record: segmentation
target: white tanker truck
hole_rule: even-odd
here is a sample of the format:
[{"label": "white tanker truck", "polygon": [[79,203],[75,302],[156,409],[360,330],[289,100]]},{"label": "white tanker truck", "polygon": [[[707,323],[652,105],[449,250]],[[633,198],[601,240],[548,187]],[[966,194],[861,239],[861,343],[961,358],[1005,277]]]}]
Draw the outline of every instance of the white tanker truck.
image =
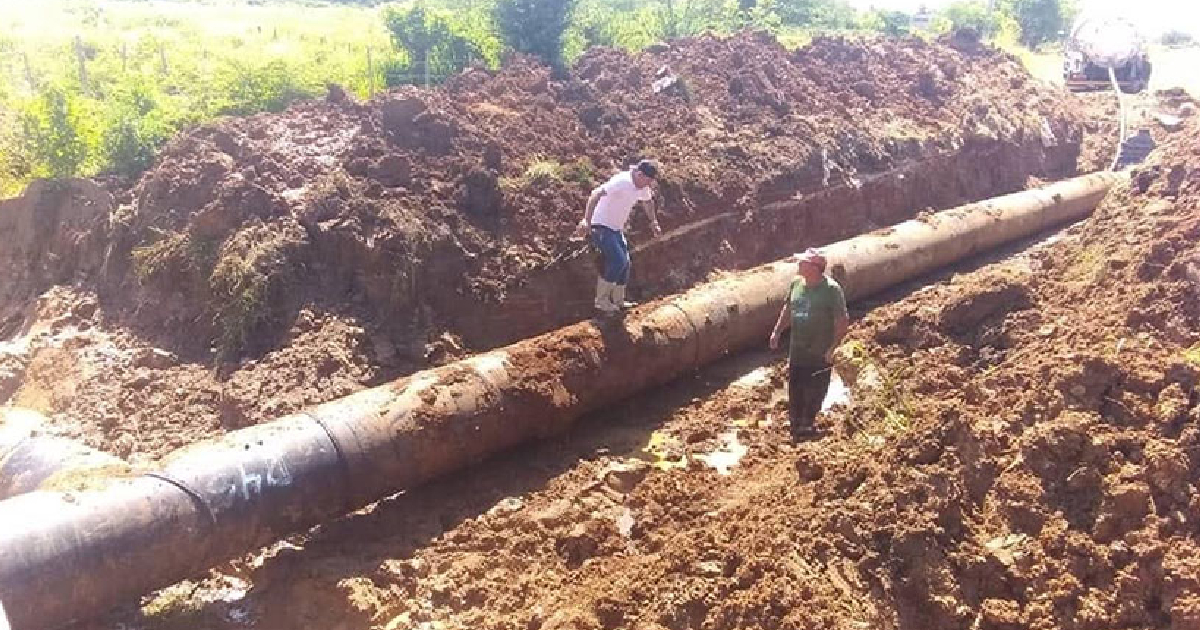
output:
[{"label": "white tanker truck", "polygon": [[1123,17],[1083,14],[1075,21],[1065,45],[1064,54],[1064,80],[1068,88],[1074,91],[1111,87],[1110,67],[1121,90],[1128,93],[1139,92],[1147,88],[1152,68],[1144,39],[1131,21]]}]

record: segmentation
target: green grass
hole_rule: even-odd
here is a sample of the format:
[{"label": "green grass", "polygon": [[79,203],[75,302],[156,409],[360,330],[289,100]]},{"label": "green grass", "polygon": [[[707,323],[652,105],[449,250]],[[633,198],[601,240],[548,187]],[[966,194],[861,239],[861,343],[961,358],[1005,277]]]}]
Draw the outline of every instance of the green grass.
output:
[{"label": "green grass", "polygon": [[225,242],[208,279],[211,310],[218,328],[217,348],[221,358],[226,360],[236,356],[245,349],[254,330],[270,317],[273,294],[291,277],[297,253],[304,245],[298,234],[288,234],[266,224],[242,229]]},{"label": "green grass", "polygon": [[[150,166],[162,145],[181,129],[222,116],[281,110],[296,99],[322,95],[328,83],[337,83],[360,98],[383,91],[387,83],[421,82],[405,52],[395,48],[384,19],[386,6],[301,4],[240,0],[174,1],[162,0],[40,0],[36,2],[7,2],[0,14],[0,197],[17,193],[34,177],[88,176],[111,171],[130,180]],[[864,35],[880,26],[846,5],[817,23],[781,23],[782,4],[756,4],[781,11],[739,11],[734,0],[676,0],[673,4],[624,0],[581,0],[565,39],[564,56],[570,61],[595,44],[638,49],[673,35],[735,32],[745,28],[764,28],[776,33],[787,47],[803,46],[818,32]],[[495,66],[500,56],[499,39],[488,14],[493,0],[426,0],[478,48],[484,62]],[[1166,49],[1154,49],[1155,87],[1178,85],[1199,89],[1200,48]],[[514,185],[557,179],[580,182],[589,178],[585,167],[544,163],[507,182]],[[1040,77],[1057,80],[1060,62],[1058,53],[1034,53],[1006,44]]]},{"label": "green grass", "polygon": [[216,243],[193,238],[184,233],[173,232],[164,234],[154,242],[134,249],[132,253],[134,271],[142,285],[158,282],[175,285],[181,281],[188,281],[205,278],[215,256]]},{"label": "green grass", "polygon": [[[535,185],[544,185],[563,181],[569,169],[556,160],[542,155],[535,155],[520,175],[513,177],[502,177],[499,184],[504,188],[515,190],[523,189]],[[573,177],[576,172],[572,171]]]},{"label": "green grass", "polygon": [[[150,164],[157,149],[180,128],[222,115],[281,110],[295,99],[322,94],[327,83],[338,83],[361,98],[384,89],[384,67],[402,54],[394,50],[378,9],[361,7],[251,5],[243,3],[125,2],[110,0],[46,0],[34,3],[7,3],[0,15],[0,124],[0,195],[16,194],[33,176],[92,175],[112,168],[131,178]],[[63,94],[66,100],[52,101],[52,94]],[[53,158],[66,154],[70,160]]]},{"label": "green grass", "polygon": [[1183,356],[1186,361],[1200,368],[1200,343],[1197,343],[1183,352]]}]

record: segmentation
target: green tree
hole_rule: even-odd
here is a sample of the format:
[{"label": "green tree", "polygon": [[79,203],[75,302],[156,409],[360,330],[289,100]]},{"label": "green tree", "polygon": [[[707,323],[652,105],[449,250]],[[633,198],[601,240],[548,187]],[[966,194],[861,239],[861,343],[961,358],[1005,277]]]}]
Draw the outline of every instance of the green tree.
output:
[{"label": "green tree", "polygon": [[1046,42],[1059,39],[1059,34],[1065,27],[1075,8],[1064,0],[1007,0],[1003,8],[1020,26],[1020,42],[1032,48]]},{"label": "green tree", "polygon": [[79,174],[88,156],[88,144],[82,131],[84,117],[77,99],[74,95],[60,88],[52,86],[46,89],[26,108],[21,117],[22,133],[27,146],[27,151],[33,162],[32,175],[37,176],[47,176],[57,178],[72,177]]},{"label": "green tree", "polygon": [[850,28],[854,26],[856,16],[853,7],[843,0],[778,0],[777,5],[777,10],[783,24],[791,26],[826,28]]},{"label": "green tree", "polygon": [[981,36],[987,38],[994,37],[999,31],[1002,17],[998,11],[990,10],[986,4],[979,0],[960,0],[949,5],[941,12],[941,16],[948,24],[944,27],[949,30],[955,30],[965,28],[973,29]]},{"label": "green tree", "polygon": [[494,10],[494,20],[500,35],[507,45],[514,50],[538,56],[559,70],[565,67],[563,55],[564,34],[569,26],[578,0],[497,0]]},{"label": "green tree", "polygon": [[17,113],[0,106],[0,197],[11,196],[20,193],[20,187],[29,176],[32,168],[20,125]]},{"label": "green tree", "polygon": [[136,80],[125,86],[110,99],[110,107],[101,143],[101,151],[109,167],[119,175],[129,178],[139,175],[151,165],[158,150],[175,130],[174,125],[165,119],[164,114],[154,90],[144,81]]},{"label": "green tree", "polygon": [[[421,0],[405,8],[390,7],[385,11],[384,19],[396,47],[404,51],[408,57],[407,71],[413,77],[419,79],[427,75],[445,76],[458,72],[482,56],[481,46],[464,35],[446,12],[430,8]],[[399,76],[405,67],[389,69],[394,76]],[[389,84],[395,84],[395,79],[389,79]]]},{"label": "green tree", "polygon": [[758,0],[750,6],[743,8],[740,12],[741,23],[739,28],[748,28],[765,29],[777,34],[782,25],[782,19],[778,12],[778,0]]},{"label": "green tree", "polygon": [[877,9],[873,9],[868,12],[871,16],[871,21],[874,27],[870,30],[875,30],[889,36],[897,37],[909,34],[911,18],[908,14],[901,11],[890,11]]}]

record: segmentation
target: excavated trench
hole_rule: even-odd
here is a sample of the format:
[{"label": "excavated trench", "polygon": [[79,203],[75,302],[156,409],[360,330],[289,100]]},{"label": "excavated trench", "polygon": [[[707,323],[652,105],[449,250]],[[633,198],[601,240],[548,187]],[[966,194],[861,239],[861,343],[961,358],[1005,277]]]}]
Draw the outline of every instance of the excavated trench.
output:
[{"label": "excavated trench", "polygon": [[[845,176],[821,161],[761,185],[751,212],[729,212],[727,207],[698,207],[694,214],[702,218],[674,227],[658,239],[650,239],[635,216],[635,231],[631,239],[634,261],[631,289],[637,299],[646,300],[683,291],[718,271],[746,269],[809,247],[822,245],[888,226],[928,212],[1024,189],[1031,176],[1052,180],[1074,175],[1079,144],[1042,136],[1019,142],[978,140],[950,153],[930,156],[914,151],[914,158],[886,171]],[[542,269],[534,269],[496,305],[485,308],[455,292],[430,290],[426,284],[414,288],[471,348],[492,348],[554,329],[590,316],[595,261],[585,247],[563,243],[564,256]],[[452,270],[444,276],[434,267],[427,285],[446,285],[452,281]]]},{"label": "excavated trench", "polygon": [[[0,544],[21,554],[9,568],[7,592],[18,590],[16,618],[33,627],[46,627],[109,603],[115,596],[175,580],[215,561],[426,480],[528,438],[560,432],[576,415],[738,350],[766,330],[790,271],[766,266],[695,291],[642,314],[623,334],[585,324],[561,331],[313,409],[308,413],[231,434],[216,444],[198,446],[168,460],[165,470],[109,487],[80,487],[67,494],[39,493],[23,495],[0,507],[45,516],[68,509],[23,534],[13,530]],[[1039,191],[1005,197],[896,226],[885,233],[841,242],[829,248],[854,297],[1091,210],[1113,179],[1096,175]],[[130,552],[121,541],[145,538],[132,562],[141,568],[132,574],[98,576],[118,556]],[[724,448],[707,458],[725,470],[745,452],[734,434],[724,434]],[[46,598],[40,584],[73,582],[71,599]],[[616,371],[602,378],[593,373],[594,387],[587,387],[588,374],[597,370]],[[110,523],[113,510],[124,515],[124,523]],[[187,553],[190,539],[202,544]]]},{"label": "excavated trench", "polygon": [[[630,578],[607,584],[600,578],[607,563],[589,560],[650,554],[649,563],[672,562],[666,550],[687,546],[703,550],[706,541],[668,541],[653,534],[654,528],[732,510],[730,523],[738,523],[737,512],[749,509],[744,500],[726,492],[739,489],[762,500],[771,484],[737,482],[731,489],[720,489],[718,480],[739,469],[782,480],[795,473],[779,468],[782,430],[778,372],[762,354],[738,359],[695,374],[705,385],[679,381],[635,403],[596,413],[582,451],[570,439],[520,451],[531,454],[528,464],[507,459],[494,463],[495,475],[511,475],[512,479],[491,479],[488,473],[462,475],[426,490],[413,490],[415,483],[459,467],[448,460],[476,462],[498,448],[518,442],[512,434],[547,435],[563,432],[577,413],[566,410],[583,398],[591,409],[599,399],[624,399],[630,391],[594,380],[596,361],[609,362],[628,375],[659,384],[675,370],[667,365],[675,356],[716,356],[746,344],[725,334],[724,326],[749,310],[765,312],[763,302],[738,302],[740,290],[727,285],[731,311],[713,320],[689,311],[686,303],[625,338],[607,333],[593,334],[587,324],[571,327],[556,336],[552,351],[527,342],[503,370],[496,363],[505,352],[489,352],[460,364],[450,364],[435,373],[446,390],[416,388],[405,399],[429,412],[406,415],[401,433],[432,427],[441,432],[423,446],[391,451],[363,446],[391,430],[385,422],[377,435],[343,431],[344,414],[313,411],[278,425],[264,425],[241,433],[233,430],[276,417],[368,384],[412,372],[411,364],[397,361],[370,376],[326,390],[325,375],[339,370],[338,361],[353,364],[364,356],[404,355],[407,359],[429,357],[424,339],[400,325],[420,315],[437,330],[458,337],[468,351],[486,351],[579,321],[588,315],[594,270],[586,252],[563,240],[560,255],[521,269],[503,289],[480,293],[464,289],[498,274],[485,268],[528,246],[524,242],[509,250],[498,244],[523,228],[536,238],[536,247],[574,221],[562,211],[561,200],[580,196],[570,187],[548,191],[524,189],[504,209],[514,223],[507,234],[475,216],[460,217],[440,205],[425,215],[411,212],[411,204],[394,201],[409,193],[377,178],[392,174],[380,165],[397,163],[394,152],[412,153],[414,179],[427,178],[432,185],[411,191],[436,200],[449,185],[425,171],[457,177],[476,156],[477,143],[457,136],[463,154],[440,162],[421,153],[429,147],[397,145],[394,130],[377,130],[374,107],[311,105],[274,119],[234,121],[219,130],[201,130],[177,145],[133,194],[134,223],[114,226],[114,232],[93,229],[97,218],[109,219],[114,203],[58,213],[70,222],[36,252],[46,259],[37,267],[18,255],[0,262],[14,264],[19,280],[4,290],[17,297],[37,294],[48,285],[86,278],[98,279],[100,311],[112,315],[135,303],[134,310],[103,324],[119,321],[136,334],[176,353],[142,348],[132,356],[133,387],[150,392],[161,389],[154,379],[168,374],[177,399],[188,398],[193,407],[171,408],[183,421],[159,422],[137,419],[125,424],[131,405],[154,409],[154,403],[133,402],[125,390],[109,394],[119,405],[105,405],[104,414],[75,413],[65,405],[50,419],[49,432],[84,437],[90,445],[121,453],[141,451],[139,471],[181,445],[223,435],[222,444],[255,453],[261,446],[322,452],[328,461],[310,468],[278,468],[278,459],[240,460],[213,453],[212,461],[250,465],[237,472],[242,494],[283,486],[282,479],[316,479],[310,493],[269,499],[270,507],[245,528],[239,518],[252,513],[236,507],[228,521],[219,501],[233,496],[223,490],[234,468],[206,469],[206,446],[168,458],[168,470],[163,475],[140,477],[120,500],[129,502],[124,521],[146,520],[147,528],[140,532],[97,511],[90,514],[97,518],[78,541],[100,540],[122,528],[140,542],[137,553],[118,562],[127,568],[136,564],[146,571],[127,571],[72,587],[72,596],[51,604],[53,618],[72,618],[74,602],[88,600],[84,608],[95,611],[146,589],[147,579],[157,587],[317,522],[326,522],[316,530],[221,566],[202,583],[174,587],[146,600],[144,613],[120,612],[116,618],[96,624],[131,623],[165,629],[177,623],[185,627],[335,627],[360,628],[443,627],[436,610],[454,610],[458,626],[476,628],[558,628],[631,627],[632,612],[639,609],[637,593],[612,591],[636,584],[637,567],[613,567],[632,571]],[[635,247],[634,284],[636,298],[674,305],[674,294],[712,278],[743,271],[811,245],[822,245],[874,230],[881,239],[893,231],[887,226],[916,216],[927,222],[931,211],[1026,188],[1031,178],[1056,179],[1073,174],[1080,149],[1077,125],[1057,104],[1038,100],[1035,88],[1020,93],[1031,105],[1029,110],[954,103],[965,119],[948,124],[931,118],[920,119],[918,137],[878,135],[874,129],[855,137],[844,121],[818,140],[786,155],[798,164],[787,166],[788,158],[769,160],[771,176],[757,177],[749,160],[738,163],[738,185],[728,186],[726,172],[696,186],[697,161],[679,159],[681,170],[692,169],[682,191],[678,181],[663,187],[663,199],[674,212],[665,217],[668,233],[650,241],[636,218],[631,239]],[[204,294],[178,293],[187,278],[169,277],[158,286],[132,287],[130,261],[120,255],[142,242],[138,231],[213,230],[219,227],[244,242],[246,235],[290,239],[282,250],[305,280],[282,298],[273,316],[297,326],[278,325],[267,339],[300,348],[308,340],[294,331],[305,320],[304,305],[349,302],[351,312],[378,327],[366,352],[360,335],[355,349],[333,354],[325,339],[311,349],[320,356],[312,383],[291,373],[280,373],[278,387],[305,392],[291,401],[248,410],[262,401],[214,380],[203,367],[212,332],[197,314],[195,300]],[[298,195],[291,179],[275,177],[289,168],[325,177],[330,164],[337,170],[340,159],[354,180],[344,205],[287,207]],[[336,146],[337,160],[321,159],[316,167],[265,142],[276,136],[311,143],[310,120],[339,129],[338,138],[350,139],[360,132],[366,140]],[[697,599],[680,583],[677,602],[653,606],[657,620],[637,627],[699,628],[715,604]],[[568,602],[532,604],[533,593],[554,591],[553,584],[569,582],[579,576],[594,593],[613,592],[604,601],[575,618],[554,609],[575,610]],[[764,567],[765,558],[704,557],[696,567],[676,569],[745,582],[775,570]],[[496,406],[501,419],[506,407],[531,410],[508,426],[494,422],[483,430],[497,439],[480,448],[480,428],[463,424],[472,405]],[[781,617],[756,607],[764,602],[747,602],[743,612],[726,611],[727,618],[704,626],[718,628],[776,626]],[[517,558],[550,545],[550,557],[561,559],[563,568],[538,562],[530,575],[514,578],[505,558],[484,558],[497,552]],[[0,206],[0,224],[15,217],[17,228],[37,218],[29,210],[46,206],[47,198],[32,198]],[[53,322],[83,331],[101,321],[90,316],[97,308],[95,301],[70,308]],[[927,81],[902,74],[902,80],[884,84],[906,101],[942,98],[924,91]],[[56,586],[74,579],[71,563],[57,563],[57,569],[40,577],[38,592],[53,593]],[[73,527],[51,502],[21,512],[44,515],[62,529],[45,532],[50,539],[67,533]],[[11,387],[16,400],[42,401],[43,393],[0,371],[0,390]],[[55,480],[54,489],[87,497],[93,482],[84,475]],[[347,510],[375,500],[401,487],[407,494],[367,509],[367,515],[329,521]],[[427,555],[435,564],[441,545],[456,541],[472,549],[457,549],[431,572],[417,556]],[[763,133],[772,140],[752,147],[760,163],[764,147],[795,148],[768,124]],[[60,368],[47,358],[34,362],[40,380],[51,381],[71,368]],[[398,409],[374,408],[380,402],[369,393],[358,396],[362,412],[385,418]],[[669,473],[702,474],[707,491],[679,486]],[[557,379],[546,368],[551,358],[575,361],[569,378]],[[669,345],[688,335],[702,328],[710,340],[699,347]],[[423,120],[446,115],[445,95],[434,95]],[[24,327],[22,316],[5,311],[0,326],[5,334]],[[188,196],[197,207],[179,211],[154,201]],[[482,98],[501,103],[498,89],[473,94],[467,77],[465,101]],[[639,347],[665,343],[663,355],[649,360],[637,354]],[[611,414],[634,417],[611,431],[594,427],[611,419]],[[77,515],[91,509],[89,501],[74,497],[65,513]],[[497,243],[459,243],[457,239],[477,238],[484,225]],[[836,465],[832,461],[807,469],[797,463],[801,478],[820,476],[819,468]],[[803,115],[785,118],[788,125],[811,126],[817,118]],[[652,482],[641,489],[653,495],[636,498],[630,488],[646,477]],[[343,473],[374,479],[361,488],[344,480]],[[106,552],[81,554],[85,562],[108,562]],[[774,286],[775,271],[759,272],[758,284]],[[390,386],[402,395],[420,374]],[[95,397],[82,383],[69,394],[74,398]],[[1019,76],[997,82],[1015,90],[1025,85]],[[125,369],[124,359],[102,356],[104,365]],[[517,394],[507,399],[496,392],[515,381]],[[30,478],[6,486],[14,493],[30,487]],[[264,188],[249,189],[244,177],[256,176]],[[813,569],[802,561],[789,569],[804,575]],[[142,488],[152,496],[150,509],[139,503]],[[457,124],[482,124],[456,111]],[[736,137],[737,124],[726,123],[726,141]],[[856,590],[852,578],[841,577],[838,587]],[[11,530],[0,544],[10,544],[23,534]],[[271,357],[264,357],[261,368],[270,381]],[[557,588],[567,600],[584,591]],[[484,128],[502,140],[506,127]],[[448,413],[453,422],[430,421],[438,413]],[[579,145],[557,148],[556,153],[572,155]],[[15,544],[29,553],[33,559],[36,545]],[[362,446],[361,460],[344,454]],[[369,550],[355,550],[361,533]],[[75,197],[100,198],[86,189]],[[668,428],[666,433],[652,431],[657,422]],[[634,150],[633,144],[619,148],[623,156]],[[245,485],[248,471],[260,481]],[[91,452],[77,452],[81,460],[91,460]],[[117,204],[130,203],[130,197],[118,195]],[[484,147],[482,160],[487,164],[490,147]],[[704,506],[687,506],[689,496]],[[433,362],[452,361],[454,352]],[[787,605],[800,605],[786,597],[778,598]],[[568,107],[565,119],[570,126],[573,113]],[[254,359],[236,368],[254,368]],[[330,216],[310,216],[332,208]],[[571,495],[564,506],[560,490]],[[906,86],[910,79],[916,83],[915,93]],[[446,460],[444,450],[459,452]],[[865,607],[858,619],[870,619]],[[669,126],[670,115],[658,119]],[[467,539],[479,534],[478,545]],[[205,559],[196,564],[195,552]],[[194,587],[192,595],[178,595]],[[605,163],[593,155],[593,164]]]},{"label": "excavated trench", "polygon": [[[118,324],[154,346],[130,350],[133,361],[113,363],[103,355],[78,364],[50,352],[0,354],[0,391],[11,392],[10,403],[51,409],[49,432],[81,438],[91,447],[148,462],[180,446],[286,413],[415,370],[417,357],[439,363],[555,329],[588,316],[595,269],[586,249],[563,238],[557,246],[567,255],[521,274],[497,302],[483,302],[462,287],[469,260],[454,252],[431,251],[410,259],[368,239],[347,239],[343,229],[316,228],[290,264],[305,268],[305,276],[272,302],[272,316],[282,321],[258,340],[289,346],[278,359],[250,357],[229,380],[203,368],[210,359],[209,316],[195,310],[191,297],[164,293],[151,287],[129,292],[119,251],[130,243],[127,234],[107,245],[105,230],[95,226],[113,204],[77,182],[49,197],[43,192],[7,202],[0,219],[21,223],[36,207],[59,205],[64,225],[38,248],[32,240],[27,250],[40,252],[45,264],[32,266],[14,249],[12,295],[97,272],[101,281],[91,302],[59,306],[46,299],[49,310],[62,309],[51,322],[94,335]],[[670,295],[719,273],[746,269],[800,249],[877,229],[918,214],[1024,188],[1030,177],[1052,179],[1072,173],[1079,148],[1079,137],[1058,138],[1045,129],[1041,135],[1002,139],[975,136],[965,141],[952,134],[898,151],[912,156],[888,171],[847,173],[843,167],[816,158],[755,185],[752,201],[735,212],[715,199],[692,208],[686,216],[664,216],[668,232],[660,239],[649,240],[637,216],[630,238],[634,248],[633,294],[639,301]],[[338,349],[323,339],[306,339],[310,305],[338,314],[348,307],[373,329],[370,338],[337,340]],[[404,324],[419,315],[464,346],[447,353]],[[28,329],[36,319],[29,308],[11,312],[2,325],[12,333]],[[98,369],[113,373],[93,386],[85,374]],[[666,208],[683,203],[664,190]],[[174,372],[161,388],[155,382],[166,370]],[[297,360],[313,364],[295,371],[289,363]],[[110,322],[96,328],[97,310]],[[167,418],[147,415],[166,407]],[[177,369],[180,359],[195,370]],[[83,339],[58,342],[87,345]],[[959,147],[941,154],[936,147]],[[271,369],[277,359],[285,371]]]}]

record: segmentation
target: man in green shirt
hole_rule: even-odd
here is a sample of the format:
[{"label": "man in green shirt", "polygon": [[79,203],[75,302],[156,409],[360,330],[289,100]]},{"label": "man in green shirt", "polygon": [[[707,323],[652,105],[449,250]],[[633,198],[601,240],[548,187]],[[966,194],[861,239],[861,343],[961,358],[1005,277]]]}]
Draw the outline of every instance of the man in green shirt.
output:
[{"label": "man in green shirt", "polygon": [[795,256],[798,275],[791,283],[788,296],[780,312],[769,342],[771,349],[778,349],[781,332],[791,327],[789,355],[789,400],[790,424],[793,440],[798,441],[816,434],[814,422],[829,387],[831,372],[831,354],[847,332],[848,316],[843,290],[835,280],[825,275],[826,259],[816,250],[810,249]]}]

